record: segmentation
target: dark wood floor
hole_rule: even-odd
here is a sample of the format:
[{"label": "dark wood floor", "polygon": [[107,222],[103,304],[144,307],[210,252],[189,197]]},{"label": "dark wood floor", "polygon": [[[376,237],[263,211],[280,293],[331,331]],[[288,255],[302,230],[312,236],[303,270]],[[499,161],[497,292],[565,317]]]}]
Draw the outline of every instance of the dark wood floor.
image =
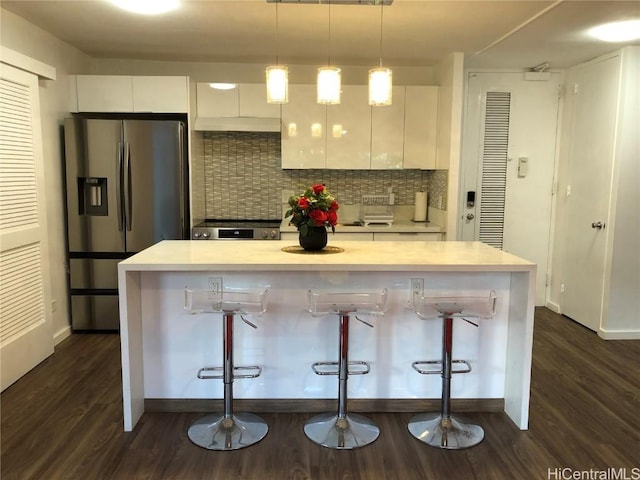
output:
[{"label": "dark wood floor", "polygon": [[427,446],[412,438],[405,427],[412,413],[377,413],[367,414],[381,427],[381,436],[374,444],[358,450],[336,451],[319,447],[307,440],[301,428],[308,414],[262,414],[271,428],[265,440],[249,448],[231,452],[211,452],[192,445],[186,436],[186,429],[201,413],[145,413],[134,432],[124,433],[122,427],[119,340],[118,335],[73,335],[57,346],[56,353],[1,395],[1,479],[74,479],[217,479],[224,480],[343,479],[402,480],[435,479],[530,479],[571,478],[549,475],[549,469],[568,468],[577,470],[626,468],[630,479],[633,467],[640,467],[640,341],[604,341],[584,328],[545,309],[537,309],[535,321],[530,430],[520,432],[503,413],[476,413],[466,414],[484,426],[487,438],[478,446],[464,451],[444,451]]}]

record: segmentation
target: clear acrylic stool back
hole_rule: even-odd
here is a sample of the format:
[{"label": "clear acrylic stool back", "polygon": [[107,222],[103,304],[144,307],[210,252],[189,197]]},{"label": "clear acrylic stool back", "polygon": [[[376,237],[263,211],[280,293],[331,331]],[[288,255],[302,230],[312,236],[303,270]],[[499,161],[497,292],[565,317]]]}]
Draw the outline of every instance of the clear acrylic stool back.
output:
[{"label": "clear acrylic stool back", "polygon": [[330,314],[353,313],[364,315],[370,315],[379,316],[383,315],[386,309],[387,293],[387,288],[377,292],[360,292],[356,291],[348,292],[329,292],[308,290],[308,310],[314,316],[325,316]]},{"label": "clear acrylic stool back", "polygon": [[186,288],[184,308],[191,313],[237,313],[249,315],[261,315],[267,310],[267,294],[269,286],[257,288],[225,288],[221,295],[213,295],[211,291]]},{"label": "clear acrylic stool back", "polygon": [[495,314],[496,295],[494,291],[490,291],[487,295],[481,296],[457,296],[445,294],[441,296],[437,295],[416,295],[413,300],[414,308],[419,318],[424,319],[435,319],[445,317],[463,317],[492,318]]}]

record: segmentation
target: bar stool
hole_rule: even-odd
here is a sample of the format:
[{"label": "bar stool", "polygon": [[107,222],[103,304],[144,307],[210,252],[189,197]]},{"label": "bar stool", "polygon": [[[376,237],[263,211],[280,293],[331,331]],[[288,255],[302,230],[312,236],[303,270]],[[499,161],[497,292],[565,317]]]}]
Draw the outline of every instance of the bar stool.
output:
[{"label": "bar stool", "polygon": [[260,417],[251,413],[234,413],[233,408],[233,380],[241,378],[257,378],[261,373],[261,366],[234,366],[233,355],[233,323],[236,313],[248,325],[254,328],[258,327],[248,320],[246,316],[258,316],[266,311],[266,297],[269,286],[258,289],[226,289],[217,295],[205,290],[185,290],[185,309],[192,313],[221,313],[223,320],[223,366],[205,367],[198,370],[197,377],[201,379],[223,379],[224,387],[224,412],[203,417],[191,425],[188,430],[188,437],[196,445],[211,450],[234,450],[246,447],[256,443],[266,436],[268,429],[266,422]]},{"label": "bar stool", "polygon": [[[461,449],[471,447],[481,442],[484,437],[484,431],[481,426],[466,422],[462,418],[452,415],[450,411],[450,391],[452,374],[471,372],[471,365],[466,360],[452,360],[453,318],[461,318],[477,327],[476,323],[470,321],[469,318],[491,318],[495,313],[495,292],[491,291],[485,296],[414,296],[413,303],[417,316],[422,319],[442,319],[442,360],[412,362],[412,366],[419,374],[442,374],[442,396],[441,411],[437,413],[422,413],[413,417],[408,424],[408,428],[412,435],[426,444],[443,449]],[[454,364],[463,367],[453,369]],[[434,369],[432,365],[437,365],[439,369]]]},{"label": "bar stool", "polygon": [[316,362],[311,366],[316,375],[337,375],[339,379],[338,392],[338,413],[325,413],[315,416],[305,423],[304,432],[309,439],[322,446],[337,449],[351,449],[361,447],[371,443],[379,437],[379,428],[365,416],[347,413],[347,384],[349,375],[361,375],[370,373],[370,365],[365,361],[348,361],[349,323],[351,315],[355,315],[355,319],[372,328],[372,324],[362,319],[359,315],[374,316],[382,316],[386,308],[387,289],[377,292],[359,292],[355,293],[308,291],[308,310],[314,318],[336,313],[339,317],[339,360],[335,362]]}]

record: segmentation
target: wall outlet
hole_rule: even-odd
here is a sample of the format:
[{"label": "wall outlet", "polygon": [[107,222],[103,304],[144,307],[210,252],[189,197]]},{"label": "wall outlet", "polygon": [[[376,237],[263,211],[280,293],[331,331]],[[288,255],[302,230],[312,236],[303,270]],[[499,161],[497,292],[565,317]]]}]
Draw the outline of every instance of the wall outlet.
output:
[{"label": "wall outlet", "polygon": [[223,282],[222,277],[207,277],[207,282],[206,289],[208,293],[208,299],[218,299],[222,298],[223,286]]},{"label": "wall outlet", "polygon": [[410,281],[410,297],[407,304],[408,308],[414,308],[413,301],[415,295],[423,295],[424,291],[424,279],[420,278],[412,278]]}]

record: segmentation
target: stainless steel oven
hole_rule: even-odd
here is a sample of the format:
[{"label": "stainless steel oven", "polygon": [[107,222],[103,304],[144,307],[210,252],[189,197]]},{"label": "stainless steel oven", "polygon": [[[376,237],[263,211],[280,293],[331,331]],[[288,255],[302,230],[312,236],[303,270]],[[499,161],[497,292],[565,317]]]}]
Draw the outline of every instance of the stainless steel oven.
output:
[{"label": "stainless steel oven", "polygon": [[280,220],[225,220],[208,220],[192,228],[191,240],[280,240]]}]

